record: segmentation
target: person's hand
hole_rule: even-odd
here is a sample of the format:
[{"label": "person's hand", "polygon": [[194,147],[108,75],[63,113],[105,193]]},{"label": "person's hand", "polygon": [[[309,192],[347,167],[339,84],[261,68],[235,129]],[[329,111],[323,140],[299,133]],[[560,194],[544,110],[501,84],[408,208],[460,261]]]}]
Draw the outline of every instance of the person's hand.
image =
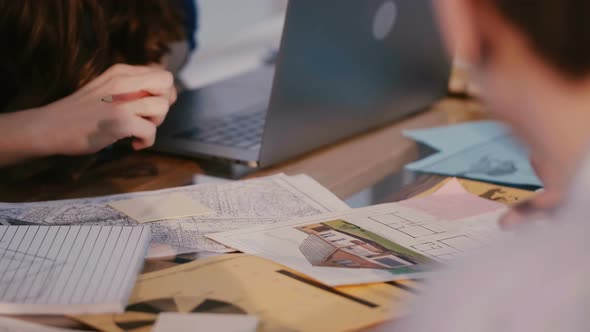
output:
[{"label": "person's hand", "polygon": [[526,222],[545,217],[549,212],[558,206],[561,201],[562,193],[558,191],[548,191],[544,190],[532,198],[514,206],[500,219],[500,225],[502,229],[510,230]]},{"label": "person's hand", "polygon": [[544,216],[559,205],[562,200],[564,191],[564,177],[562,172],[549,163],[544,162],[531,156],[531,163],[537,174],[544,184],[544,190],[539,193],[532,198],[516,205],[500,219],[500,226],[504,229],[509,230],[525,222]]},{"label": "person's hand", "polygon": [[156,67],[116,64],[101,75],[71,95],[46,106],[36,109],[35,120],[38,124],[37,128],[44,140],[42,144],[46,154],[73,155],[89,154],[97,152],[121,139],[133,137],[132,147],[137,150],[146,148],[154,144],[157,127],[163,122],[171,104],[176,100],[176,91],[172,74]]}]

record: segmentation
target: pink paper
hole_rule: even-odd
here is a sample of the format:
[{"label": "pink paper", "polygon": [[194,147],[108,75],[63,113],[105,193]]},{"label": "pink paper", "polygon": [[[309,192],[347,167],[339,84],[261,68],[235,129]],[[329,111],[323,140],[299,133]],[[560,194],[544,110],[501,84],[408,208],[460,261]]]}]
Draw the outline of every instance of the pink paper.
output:
[{"label": "pink paper", "polygon": [[406,200],[398,203],[401,205],[421,211],[443,220],[458,220],[494,211],[504,207],[502,204],[476,196],[466,191],[457,179],[453,179],[435,193],[426,197]]}]

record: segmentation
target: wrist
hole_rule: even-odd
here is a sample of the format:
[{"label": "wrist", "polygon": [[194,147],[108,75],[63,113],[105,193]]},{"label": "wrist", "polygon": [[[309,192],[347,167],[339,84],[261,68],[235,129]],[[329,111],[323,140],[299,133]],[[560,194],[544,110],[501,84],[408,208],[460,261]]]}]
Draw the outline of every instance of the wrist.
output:
[{"label": "wrist", "polygon": [[58,134],[56,129],[52,128],[52,124],[50,110],[48,106],[40,107],[23,111],[23,115],[26,115],[26,121],[24,121],[24,135],[29,145],[28,147],[35,157],[44,157],[61,154],[58,142]]},{"label": "wrist", "polygon": [[39,158],[55,154],[50,139],[43,133],[47,133],[46,127],[42,118],[38,116],[41,112],[35,109],[29,109],[15,112],[0,114],[0,144],[0,167],[18,163],[30,159]]}]

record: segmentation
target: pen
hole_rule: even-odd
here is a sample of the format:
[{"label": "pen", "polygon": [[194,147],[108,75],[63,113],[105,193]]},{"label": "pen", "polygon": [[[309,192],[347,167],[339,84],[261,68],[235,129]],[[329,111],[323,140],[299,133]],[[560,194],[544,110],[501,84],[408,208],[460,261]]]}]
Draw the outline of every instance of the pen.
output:
[{"label": "pen", "polygon": [[[103,151],[109,151],[113,149],[124,151],[129,151],[133,150],[131,145],[133,138],[127,138],[119,141],[98,153],[84,158],[80,158],[81,162],[71,173],[71,178],[78,181],[86,171],[95,165],[99,161],[101,160],[100,155]],[[131,100],[147,97],[152,95],[149,92],[143,91],[106,96],[100,99],[102,102],[109,103]]]},{"label": "pen", "polygon": [[128,101],[152,96],[154,95],[150,93],[142,90],[142,91],[133,92],[129,93],[118,94],[105,96],[106,97],[101,98],[101,101],[107,103],[119,102]]}]

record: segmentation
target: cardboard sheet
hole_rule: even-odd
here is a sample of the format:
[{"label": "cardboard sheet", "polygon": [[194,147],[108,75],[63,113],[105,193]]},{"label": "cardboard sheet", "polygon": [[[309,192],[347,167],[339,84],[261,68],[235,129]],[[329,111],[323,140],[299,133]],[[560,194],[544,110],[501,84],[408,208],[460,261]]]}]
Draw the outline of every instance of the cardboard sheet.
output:
[{"label": "cardboard sheet", "polygon": [[408,302],[420,285],[410,281],[376,284],[359,287],[330,288],[304,277],[288,268],[261,258],[240,254],[230,254],[217,257],[200,260],[140,276],[125,313],[117,314],[76,316],[72,318],[101,330],[110,332],[139,331],[150,331],[161,313],[204,313],[256,315],[260,322],[258,331],[349,331],[361,329],[405,314]]}]

